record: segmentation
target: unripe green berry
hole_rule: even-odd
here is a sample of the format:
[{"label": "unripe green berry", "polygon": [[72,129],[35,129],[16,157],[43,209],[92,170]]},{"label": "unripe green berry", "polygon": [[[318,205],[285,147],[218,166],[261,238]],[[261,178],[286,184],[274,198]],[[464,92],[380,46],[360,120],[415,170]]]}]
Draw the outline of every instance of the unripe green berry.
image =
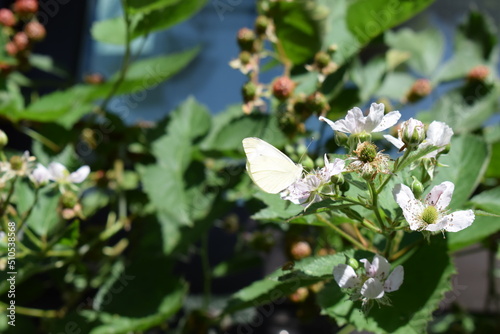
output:
[{"label": "unripe green berry", "polygon": [[416,198],[419,198],[422,194],[424,190],[424,188],[421,182],[413,176],[413,181],[411,185],[411,189]]},{"label": "unripe green berry", "polygon": [[319,51],[321,52],[316,53],[315,58],[314,56],[315,65],[320,69],[324,68],[328,66],[331,60],[330,55],[327,53],[323,51]]},{"label": "unripe green berry", "polygon": [[242,64],[245,65],[249,64],[251,60],[252,56],[252,54],[250,52],[246,51],[242,51],[239,55],[239,59]]},{"label": "unripe green berry", "polygon": [[269,18],[263,15],[260,15],[256,18],[255,23],[255,29],[257,33],[257,34],[262,35],[260,34],[265,34],[270,22]]},{"label": "unripe green berry", "polygon": [[437,220],[439,215],[437,210],[436,207],[435,207],[431,205],[425,208],[422,214],[421,219],[428,224],[432,224],[436,223]]},{"label": "unripe green berry", "polygon": [[377,153],[377,149],[375,145],[370,142],[366,141],[358,145],[357,150],[353,152],[358,156],[359,160],[365,163],[369,162],[373,162],[375,160]]},{"label": "unripe green berry", "polygon": [[0,130],[0,150],[2,150],[8,143],[8,138],[6,134],[3,130]]},{"label": "unripe green berry", "polygon": [[243,28],[238,31],[237,37],[237,41],[239,46],[242,51],[253,51],[254,49],[254,43],[256,39],[256,37],[254,31],[250,29],[246,28]]},{"label": "unripe green berry", "polygon": [[78,196],[74,193],[70,191],[66,191],[68,192],[64,192],[61,198],[61,202],[64,208],[74,208],[75,206],[78,202]]},{"label": "unripe green berry", "polygon": [[316,91],[307,97],[306,102],[307,107],[312,113],[321,114],[321,115],[326,113],[330,108],[327,98],[320,92]]},{"label": "unripe green berry", "polygon": [[352,258],[349,258],[347,264],[352,267],[352,268],[356,270],[357,269],[359,268],[359,263],[356,259]]},{"label": "unripe green berry", "polygon": [[336,132],[335,135],[335,143],[340,147],[348,147],[348,143],[349,137],[344,133],[340,132]]},{"label": "unripe green berry", "polygon": [[10,165],[12,170],[21,170],[21,169],[23,165],[23,160],[21,156],[19,156],[15,155],[17,156],[12,156],[9,160]]},{"label": "unripe green berry", "polygon": [[242,93],[244,101],[247,102],[254,100],[256,96],[257,92],[257,87],[252,81],[248,81],[250,82],[245,83],[242,88]]}]

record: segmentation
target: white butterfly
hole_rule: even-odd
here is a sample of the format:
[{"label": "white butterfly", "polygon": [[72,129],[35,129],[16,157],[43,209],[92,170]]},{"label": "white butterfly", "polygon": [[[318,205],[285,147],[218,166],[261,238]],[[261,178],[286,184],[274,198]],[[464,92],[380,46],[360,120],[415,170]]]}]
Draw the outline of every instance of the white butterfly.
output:
[{"label": "white butterfly", "polygon": [[302,174],[303,166],[299,164],[295,164],[291,159],[279,150],[270,144],[258,138],[250,137],[242,141],[247,160],[246,168],[252,180],[265,192],[274,194],[283,191],[300,178]]}]

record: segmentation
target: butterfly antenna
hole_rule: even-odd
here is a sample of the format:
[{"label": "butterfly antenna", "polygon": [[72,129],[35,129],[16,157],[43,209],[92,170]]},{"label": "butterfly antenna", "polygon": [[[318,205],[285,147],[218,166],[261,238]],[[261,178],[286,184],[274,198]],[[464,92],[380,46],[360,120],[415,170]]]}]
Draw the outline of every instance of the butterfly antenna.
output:
[{"label": "butterfly antenna", "polygon": [[306,152],[304,152],[301,156],[299,160],[299,163],[303,160],[304,156],[307,152],[310,146],[313,142],[315,140],[314,137],[311,137],[311,141],[309,143],[306,148]]}]

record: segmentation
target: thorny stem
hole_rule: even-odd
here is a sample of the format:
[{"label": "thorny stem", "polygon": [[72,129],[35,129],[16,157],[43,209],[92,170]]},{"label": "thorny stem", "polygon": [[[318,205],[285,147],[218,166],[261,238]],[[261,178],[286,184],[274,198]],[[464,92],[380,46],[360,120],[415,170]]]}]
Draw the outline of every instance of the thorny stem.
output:
[{"label": "thorny stem", "polygon": [[366,247],[358,241],[338,227],[333,224],[319,214],[316,214],[317,219],[326,224],[335,231],[341,236],[354,245],[359,248],[363,250],[367,250],[368,248]]}]

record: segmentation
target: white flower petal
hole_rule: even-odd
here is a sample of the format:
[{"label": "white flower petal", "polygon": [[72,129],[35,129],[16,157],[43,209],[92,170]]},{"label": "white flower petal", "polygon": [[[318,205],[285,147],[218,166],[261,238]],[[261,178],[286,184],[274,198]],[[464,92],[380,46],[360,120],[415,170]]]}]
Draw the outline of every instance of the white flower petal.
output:
[{"label": "white flower petal", "polygon": [[364,128],[366,132],[372,132],[381,123],[384,116],[384,104],[371,103],[370,110],[365,120],[365,124]]},{"label": "white flower petal", "polygon": [[335,266],[333,270],[333,275],[338,285],[342,288],[354,288],[360,285],[360,280],[351,266],[344,264],[340,264]]},{"label": "white flower petal", "polygon": [[427,139],[430,144],[437,146],[444,146],[449,144],[452,136],[453,136],[453,130],[447,125],[444,122],[434,121],[429,125],[427,132]]},{"label": "white flower petal", "polygon": [[334,122],[322,116],[320,116],[319,119],[320,121],[324,121],[335,131],[345,132],[349,133],[350,131],[343,125],[343,121],[342,123],[338,123],[341,121]]},{"label": "white flower petal", "polygon": [[50,173],[48,169],[44,166],[42,164],[38,164],[36,168],[32,171],[31,176],[32,181],[37,185],[40,185],[45,183],[49,181],[50,177]]},{"label": "white flower petal", "polygon": [[425,230],[433,232],[444,230],[448,223],[448,221],[446,217],[442,217],[438,222],[431,224],[426,225]]},{"label": "white flower petal", "polygon": [[50,175],[50,179],[54,181],[56,181],[65,180],[68,176],[69,173],[65,166],[60,163],[56,162],[51,162],[53,163],[50,163],[48,168]]},{"label": "white flower petal", "polygon": [[456,232],[464,229],[471,225],[475,219],[474,211],[470,210],[464,210],[462,211],[456,211],[444,217],[447,218],[447,224],[444,229],[449,232]]},{"label": "white flower petal", "polygon": [[401,140],[390,135],[383,135],[383,137],[396,147],[399,149],[401,149],[402,148],[404,144]]},{"label": "white flower petal", "polygon": [[403,184],[399,184],[394,187],[393,192],[394,197],[396,201],[403,211],[403,214],[409,225],[411,230],[420,230],[422,227],[422,223],[420,219],[422,213],[425,207],[421,202],[415,199],[414,195],[409,187]]},{"label": "white flower petal", "polygon": [[380,279],[384,279],[388,277],[390,270],[390,265],[388,261],[383,257],[377,254],[376,253],[373,260],[372,261],[372,265],[375,269],[375,277],[379,277]]},{"label": "white flower petal", "polygon": [[372,131],[373,132],[379,132],[385,130],[394,125],[397,123],[401,116],[400,112],[398,111],[391,111],[383,117],[381,121]]},{"label": "white flower petal", "polygon": [[85,165],[85,166],[80,167],[78,170],[70,174],[69,179],[72,183],[80,183],[84,181],[86,179],[90,172],[90,167]]},{"label": "white flower petal", "polygon": [[365,282],[361,288],[361,295],[367,299],[378,299],[383,297],[384,295],[384,289],[383,285],[381,281],[375,278],[368,278]]},{"label": "white flower petal", "polygon": [[387,292],[397,291],[403,282],[404,276],[404,268],[400,265],[395,268],[394,269],[387,279],[384,284],[384,290]]},{"label": "white flower petal", "polygon": [[454,189],[454,183],[446,181],[432,188],[429,194],[426,196],[425,201],[428,205],[432,205],[436,207],[438,211],[444,210],[449,204],[451,200]]}]

